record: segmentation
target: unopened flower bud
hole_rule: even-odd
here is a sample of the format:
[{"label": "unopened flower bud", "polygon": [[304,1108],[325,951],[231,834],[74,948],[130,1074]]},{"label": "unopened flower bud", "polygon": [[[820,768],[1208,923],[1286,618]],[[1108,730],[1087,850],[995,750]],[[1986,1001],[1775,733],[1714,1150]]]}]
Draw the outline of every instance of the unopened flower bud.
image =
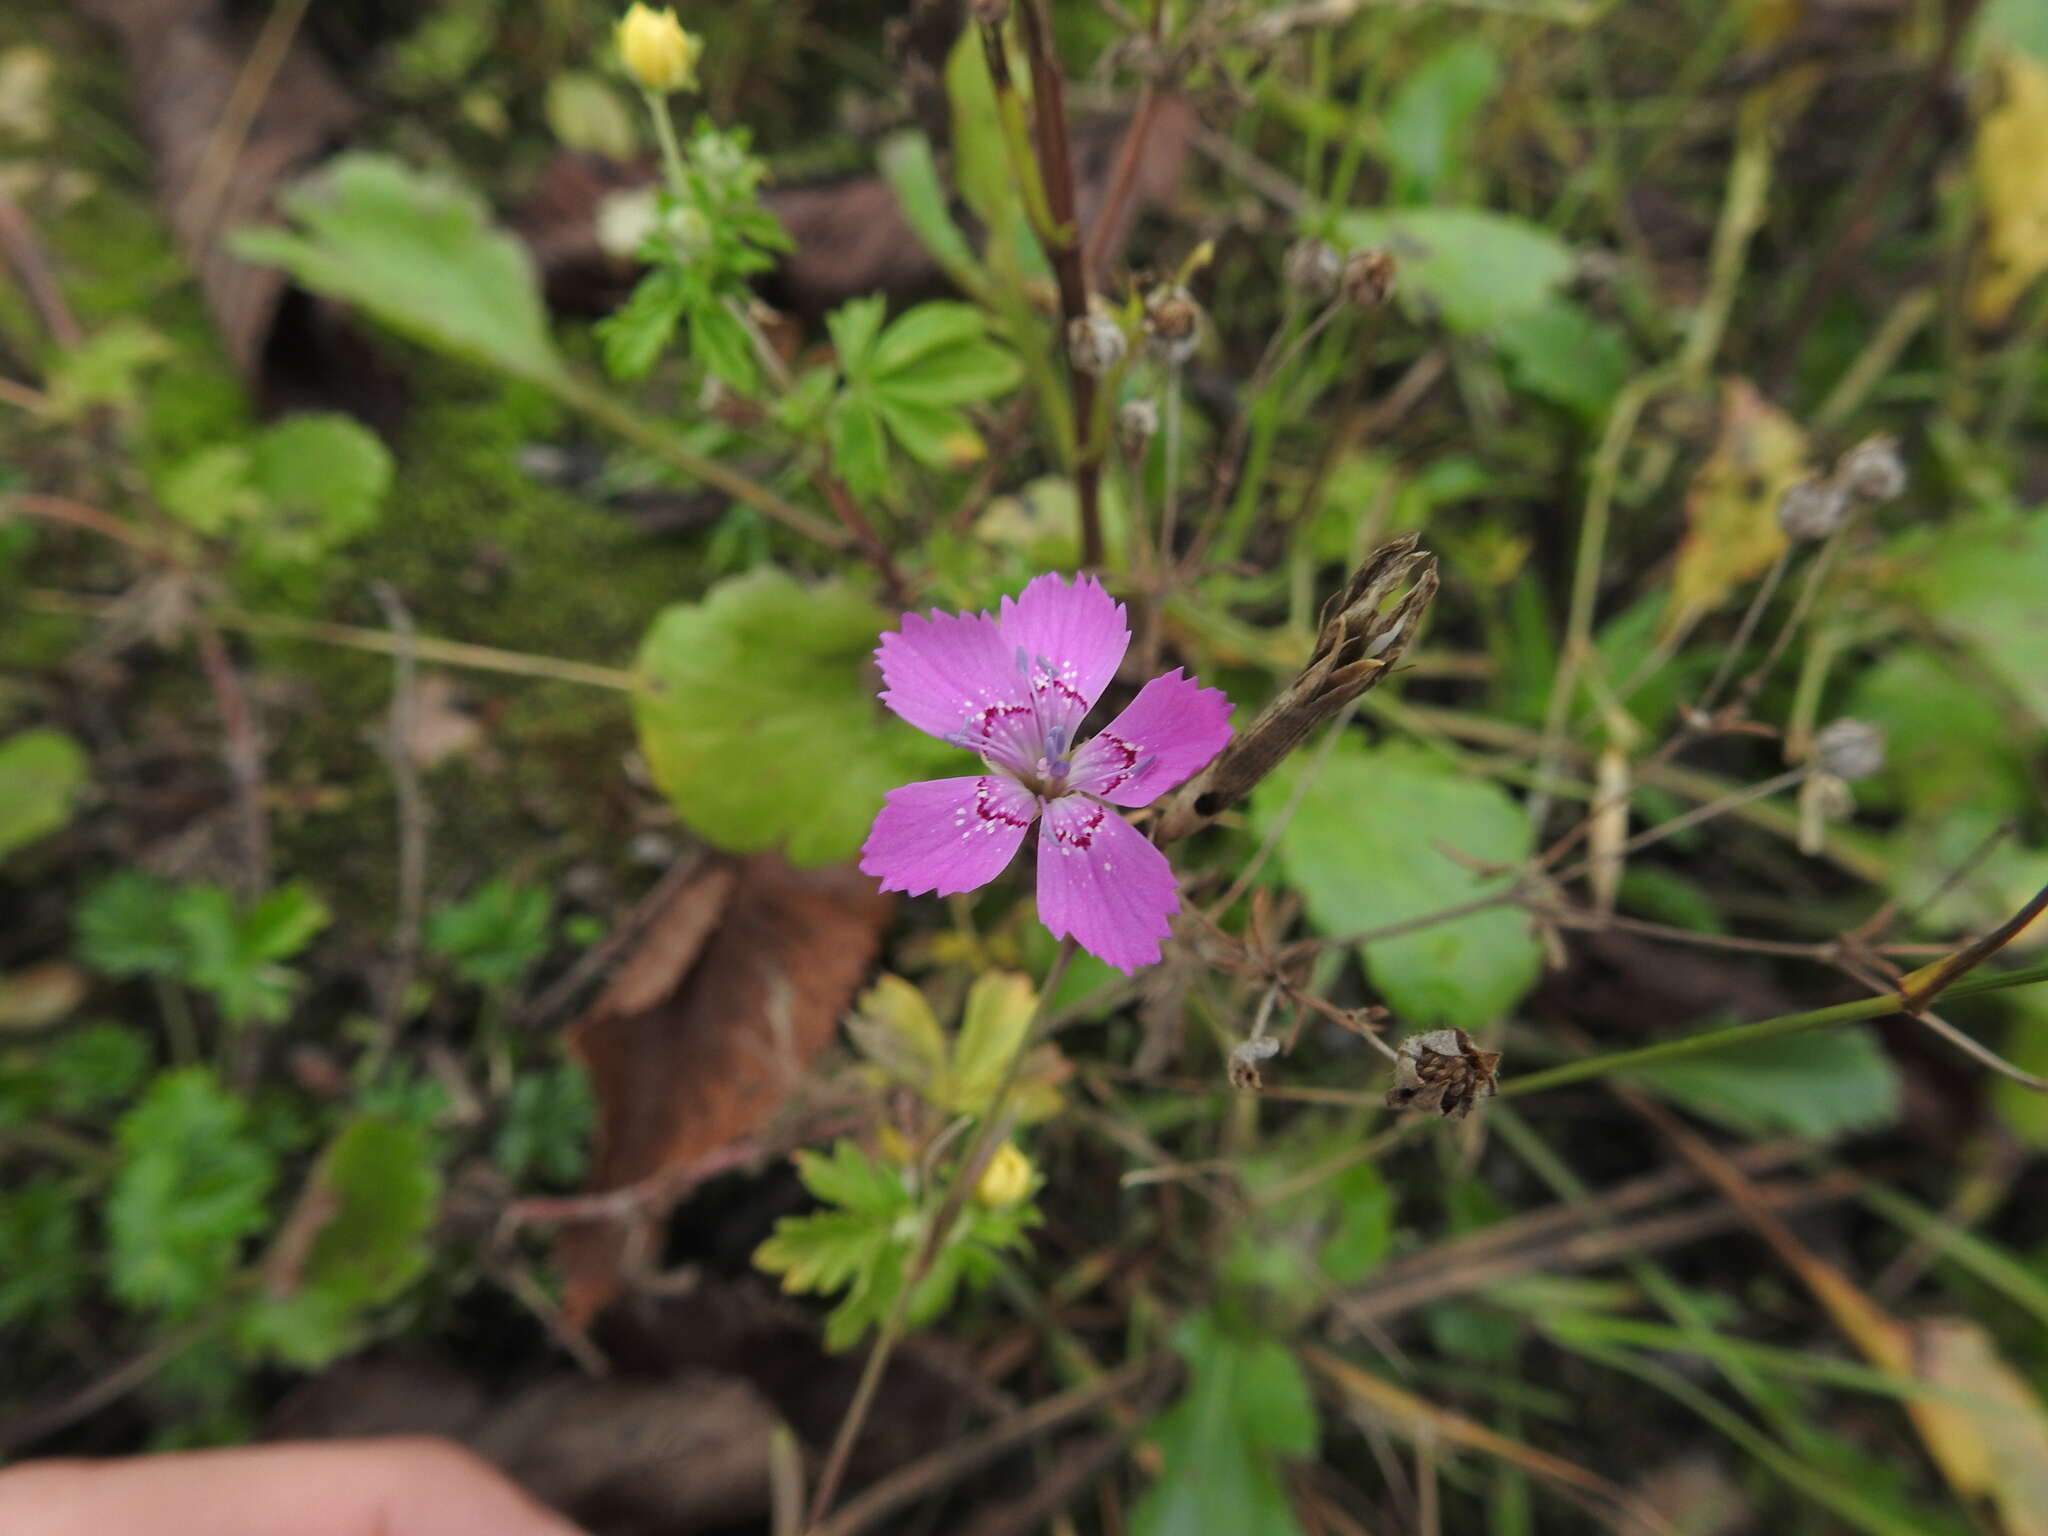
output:
[{"label": "unopened flower bud", "polygon": [[1155,288],[1145,301],[1145,329],[1148,346],[1155,358],[1170,366],[1179,366],[1192,356],[1198,345],[1201,319],[1200,307],[1185,287],[1174,285]]},{"label": "unopened flower bud", "polygon": [[616,46],[627,71],[643,89],[661,95],[698,89],[696,66],[703,49],[703,39],[684,30],[671,8],[656,10],[637,0],[615,27]]},{"label": "unopened flower bud", "polygon": [[976,1183],[973,1196],[979,1203],[990,1208],[1001,1209],[1017,1205],[1029,1195],[1036,1174],[1028,1157],[1011,1141],[1006,1140],[996,1149]]},{"label": "unopened flower bud", "polygon": [[1785,491],[1778,504],[1777,519],[1780,529],[1793,539],[1821,539],[1832,533],[1841,523],[1847,511],[1847,493],[1833,480],[1809,479],[1795,484]]},{"label": "unopened flower bud", "polygon": [[1849,493],[1866,502],[1881,502],[1896,498],[1904,491],[1907,481],[1906,469],[1895,440],[1889,436],[1880,434],[1867,439],[1848,450],[1838,462],[1835,478]]},{"label": "unopened flower bud", "polygon": [[1066,329],[1069,359],[1076,372],[1101,376],[1122,361],[1126,350],[1126,341],[1122,330],[1109,315],[1093,311],[1071,321]]},{"label": "unopened flower bud", "polygon": [[1881,726],[1857,719],[1845,717],[1832,721],[1814,737],[1814,757],[1823,772],[1841,781],[1852,782],[1876,773],[1883,767],[1886,755],[1886,733]]},{"label": "unopened flower bud", "polygon": [[1140,396],[1130,399],[1119,408],[1116,418],[1116,430],[1119,442],[1126,453],[1135,456],[1144,452],[1151,439],[1159,431],[1160,419],[1158,407],[1153,398]]},{"label": "unopened flower bud", "polygon": [[1396,264],[1390,251],[1374,248],[1365,248],[1352,253],[1344,264],[1341,281],[1342,292],[1347,301],[1360,308],[1374,308],[1384,305],[1390,297],[1395,286]]},{"label": "unopened flower bud", "polygon": [[1283,278],[1289,287],[1314,301],[1324,301],[1335,295],[1344,266],[1343,260],[1332,247],[1320,239],[1304,238],[1294,243],[1287,251],[1283,261]]}]

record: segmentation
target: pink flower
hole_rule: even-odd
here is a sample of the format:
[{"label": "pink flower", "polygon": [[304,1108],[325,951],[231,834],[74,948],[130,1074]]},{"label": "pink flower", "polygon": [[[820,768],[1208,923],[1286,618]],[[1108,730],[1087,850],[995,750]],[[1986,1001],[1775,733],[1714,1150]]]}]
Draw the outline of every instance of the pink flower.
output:
[{"label": "pink flower", "polygon": [[863,849],[860,867],[889,890],[950,895],[981,887],[1003,872],[1040,816],[1037,899],[1040,918],[1055,936],[1071,936],[1086,950],[1125,972],[1156,961],[1179,902],[1175,878],[1164,854],[1111,808],[1144,806],[1206,766],[1228,741],[1230,703],[1220,690],[1203,688],[1176,669],[1151,680],[1105,730],[1077,745],[1076,729],[1112,679],[1130,641],[1125,612],[1091,576],[1069,581],[1050,573],[1032,580],[1017,599],[1003,598],[999,613],[904,615],[900,632],[884,633],[876,653],[885,684],[881,699],[909,724],[982,757],[984,774],[912,783],[889,792]]}]

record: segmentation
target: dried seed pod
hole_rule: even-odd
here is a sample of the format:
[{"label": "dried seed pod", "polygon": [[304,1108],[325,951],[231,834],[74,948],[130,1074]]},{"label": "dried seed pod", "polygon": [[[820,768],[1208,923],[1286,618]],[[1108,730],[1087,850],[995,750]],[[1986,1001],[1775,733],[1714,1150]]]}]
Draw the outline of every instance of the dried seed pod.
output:
[{"label": "dried seed pod", "polygon": [[1284,280],[1291,289],[1316,302],[1326,301],[1336,293],[1344,268],[1343,258],[1326,242],[1315,238],[1304,238],[1291,245],[1283,260],[1282,272]]},{"label": "dried seed pod", "polygon": [[1271,1058],[1279,1052],[1280,1040],[1271,1036],[1258,1036],[1244,1040],[1231,1052],[1227,1065],[1227,1079],[1232,1087],[1241,1091],[1260,1091],[1264,1085],[1258,1063]]},{"label": "dried seed pod", "polygon": [[1158,842],[1186,835],[1242,799],[1317,727],[1383,678],[1400,659],[1438,589],[1435,556],[1416,547],[1420,536],[1411,532],[1376,549],[1324,607],[1314,652],[1306,665],[1224,749],[1210,766],[1175,792],[1154,823]]},{"label": "dried seed pod", "polygon": [[1826,537],[1839,527],[1848,509],[1848,494],[1834,480],[1808,479],[1789,487],[1781,497],[1777,510],[1777,521],[1782,531],[1790,538],[1816,540]]},{"label": "dried seed pod", "polygon": [[1192,356],[1198,345],[1202,310],[1185,286],[1174,284],[1155,287],[1145,300],[1144,325],[1149,350],[1157,360],[1170,366],[1179,366]]},{"label": "dried seed pod", "polygon": [[1143,453],[1150,441],[1158,433],[1160,422],[1159,408],[1151,397],[1136,397],[1127,401],[1119,408],[1116,418],[1116,432],[1120,444],[1126,453],[1135,457]]},{"label": "dried seed pod", "polygon": [[1342,292],[1347,301],[1360,308],[1376,308],[1386,304],[1395,287],[1396,264],[1392,253],[1383,249],[1365,248],[1353,252],[1345,261],[1341,279]]},{"label": "dried seed pod", "polygon": [[1495,1095],[1500,1053],[1480,1050],[1464,1029],[1447,1028],[1405,1038],[1398,1049],[1393,1082],[1385,1101],[1389,1108],[1434,1113],[1449,1119],[1463,1119],[1479,1100]]},{"label": "dried seed pod", "polygon": [[1067,342],[1069,361],[1078,372],[1091,375],[1100,375],[1107,372],[1123,360],[1126,350],[1126,342],[1122,329],[1106,314],[1098,311],[1074,318],[1067,327]]},{"label": "dried seed pod", "polygon": [[1857,499],[1872,503],[1890,500],[1902,494],[1907,485],[1907,472],[1895,439],[1888,435],[1880,434],[1860,442],[1843,454],[1836,467],[1835,480]]},{"label": "dried seed pod", "polygon": [[1867,777],[1883,768],[1886,756],[1887,739],[1884,729],[1876,724],[1844,716],[1829,723],[1814,738],[1814,759],[1824,773],[1846,783]]}]

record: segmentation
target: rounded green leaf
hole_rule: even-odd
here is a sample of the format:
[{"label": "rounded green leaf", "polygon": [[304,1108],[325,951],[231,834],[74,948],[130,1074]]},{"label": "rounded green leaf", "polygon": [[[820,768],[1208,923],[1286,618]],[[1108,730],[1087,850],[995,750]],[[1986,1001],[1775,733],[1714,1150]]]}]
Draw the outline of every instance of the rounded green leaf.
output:
[{"label": "rounded green leaf", "polygon": [[[1530,846],[1526,819],[1515,802],[1495,784],[1465,777],[1435,756],[1402,743],[1369,749],[1346,737],[1314,773],[1277,844],[1283,868],[1304,899],[1308,916],[1323,933],[1338,935],[1417,919],[1484,895],[1501,883],[1473,872],[1476,865],[1511,866],[1526,857]],[[1370,944],[1363,952],[1371,977],[1405,1025],[1479,1028],[1513,1008],[1539,976],[1542,951],[1521,911],[1501,907]],[[1261,785],[1252,802],[1253,824],[1262,837],[1278,825],[1309,766],[1299,757]]]},{"label": "rounded green leaf", "polygon": [[972,769],[972,762],[888,715],[879,704],[871,654],[887,618],[872,602],[842,582],[807,589],[782,571],[762,569],[719,585],[700,603],[675,605],[658,617],[643,643],[638,662],[645,685],[634,703],[640,741],[654,778],[682,817],[713,845],[740,853],[780,847],[798,864],[826,864],[856,853],[888,789],[912,780]]},{"label": "rounded green leaf", "polygon": [[18,733],[0,742],[0,857],[61,828],[70,818],[74,797],[84,781],[87,760],[84,751],[72,738],[54,730],[35,729]]}]

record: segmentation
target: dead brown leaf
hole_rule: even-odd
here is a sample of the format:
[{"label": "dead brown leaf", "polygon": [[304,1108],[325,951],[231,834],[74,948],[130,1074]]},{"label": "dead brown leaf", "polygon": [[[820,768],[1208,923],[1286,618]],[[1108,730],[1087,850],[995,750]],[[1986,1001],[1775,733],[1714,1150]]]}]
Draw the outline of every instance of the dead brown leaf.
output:
[{"label": "dead brown leaf", "polygon": [[80,11],[115,30],[127,56],[138,124],[153,154],[159,195],[180,251],[198,274],[203,295],[233,361],[246,378],[257,377],[287,286],[281,271],[248,263],[229,253],[221,238],[228,230],[269,217],[276,187],[335,148],[355,125],[361,111],[311,48],[296,40],[284,54],[236,144],[230,102],[259,81],[244,83],[257,33],[257,24],[231,20],[217,0],[80,0]]},{"label": "dead brown leaf", "polygon": [[[875,952],[894,903],[849,866],[798,871],[773,854],[740,859],[715,858],[677,892],[601,996],[568,1033],[568,1044],[590,1073],[598,1107],[597,1152],[588,1188],[600,1192],[643,1183],[689,1168],[769,1124],[812,1059],[825,1047]],[[625,1219],[567,1227],[558,1242],[566,1320],[581,1329],[620,1289],[630,1224],[659,1216],[657,1201]]]}]

